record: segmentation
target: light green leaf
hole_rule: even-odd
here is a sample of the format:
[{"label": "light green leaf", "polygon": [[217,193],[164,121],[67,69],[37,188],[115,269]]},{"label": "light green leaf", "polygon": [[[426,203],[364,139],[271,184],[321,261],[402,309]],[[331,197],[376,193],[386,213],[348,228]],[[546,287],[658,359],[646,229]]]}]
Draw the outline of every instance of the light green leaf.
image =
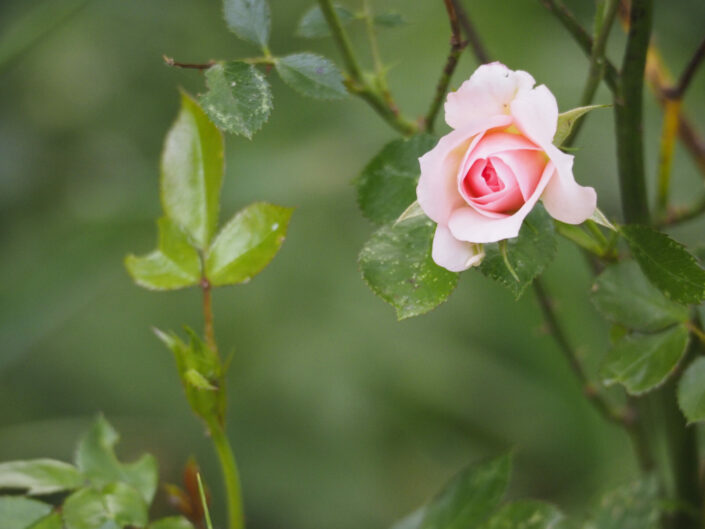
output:
[{"label": "light green leaf", "polygon": [[705,296],[705,272],[686,248],[666,235],[646,226],[630,225],[621,227],[621,233],[627,241],[634,257],[649,280],[658,288],[673,300],[686,304],[701,302]]},{"label": "light green leaf", "polygon": [[459,473],[427,506],[426,511],[419,529],[465,529],[478,526],[482,522],[487,519],[499,504],[507,488],[511,467],[511,458],[507,455],[483,463],[472,465]]},{"label": "light green leaf", "polygon": [[[154,330],[158,337],[173,353],[188,402],[196,414],[206,421],[221,420],[225,409],[225,401],[222,389],[223,383],[223,368],[217,353],[209,348],[191,329],[185,328],[191,340],[189,344],[184,343],[176,334]],[[188,373],[192,371],[197,372],[206,382],[210,388],[205,388],[193,383],[193,376]]]},{"label": "light green leaf", "polygon": [[120,482],[133,486],[141,495],[147,505],[152,502],[157,485],[157,463],[153,456],[147,454],[131,464],[123,464],[119,462],[114,452],[114,447],[119,439],[119,435],[103,416],[99,416],[82,438],[79,443],[76,454],[76,464],[81,471],[91,482],[96,487],[102,487],[114,482]]},{"label": "light green leaf", "polygon": [[590,106],[578,107],[559,114],[558,119],[557,130],[553,140],[553,142],[556,146],[560,146],[570,134],[573,127],[577,120],[592,110],[611,107],[608,105],[592,105]]},{"label": "light green leaf", "polygon": [[193,525],[185,517],[178,516],[164,518],[153,522],[148,526],[148,529],[194,529]]},{"label": "light green leaf", "polygon": [[339,99],[345,97],[347,93],[341,73],[331,61],[321,56],[310,53],[299,53],[276,59],[276,69],[283,81],[296,91],[305,96],[320,99]]},{"label": "light green leaf", "polygon": [[660,525],[660,512],[657,480],[651,477],[619,488],[605,495],[589,522],[585,524],[584,529],[658,529]]},{"label": "light green leaf", "polygon": [[680,379],[678,389],[678,399],[679,405],[689,424],[700,421],[705,421],[705,357],[702,356],[695,359],[685,371]]},{"label": "light green leaf", "polygon": [[658,331],[677,323],[682,323],[688,320],[689,314],[687,307],[678,304],[670,300],[648,281],[634,261],[627,261],[607,267],[594,284],[591,299],[598,310],[608,319],[631,329],[647,332]]},{"label": "light green leaf", "polygon": [[224,12],[224,17],[228,28],[240,38],[251,42],[258,45],[262,48],[266,48],[269,40],[270,26],[270,9],[266,0],[224,0],[223,4]]},{"label": "light green leaf", "polygon": [[421,216],[426,216],[422,209],[418,201],[415,201],[409,205],[401,214],[395,221],[394,224],[398,224],[407,220]]},{"label": "light green leaf", "polygon": [[148,507],[141,495],[136,489],[124,483],[112,483],[100,490],[89,488],[79,490],[68,497],[63,506],[63,516],[66,529],[87,529],[122,528],[126,526],[144,527],[148,522]]},{"label": "light green leaf", "polygon": [[243,135],[249,139],[259,130],[268,119],[273,106],[270,88],[263,74],[252,65],[237,61],[216,64],[208,69],[205,74],[208,92],[199,98],[203,109],[217,126],[226,132]]},{"label": "light green leaf", "polygon": [[212,285],[225,285],[246,282],[261,271],[273,258],[283,243],[293,209],[265,203],[255,203],[238,212],[221,230],[213,242],[206,259],[206,274]]},{"label": "light green leaf", "polygon": [[609,229],[614,232],[619,230],[613,225],[602,211],[597,207],[589,219],[590,220],[604,227]]},{"label": "light green leaf", "polygon": [[223,154],[224,147],[222,134],[193,99],[183,92],[181,98],[181,109],[176,121],[168,133],[165,142],[161,163],[161,196],[164,213],[175,223],[181,227],[198,248],[206,249],[216,228],[218,219],[219,199],[223,176],[224,162]]},{"label": "light green leaf", "polygon": [[373,222],[379,225],[396,220],[416,198],[416,188],[420,173],[418,158],[431,149],[436,144],[436,138],[426,134],[420,134],[408,139],[397,139],[387,144],[367,165],[355,180],[358,204],[364,215]]},{"label": "light green leaf", "polygon": [[673,371],[685,352],[688,342],[688,332],[684,325],[678,325],[656,334],[631,334],[616,343],[603,362],[600,374],[606,386],[616,383],[622,384],[631,395],[638,395],[654,389],[663,383]]},{"label": "light green leaf", "polygon": [[0,463],[0,489],[24,489],[28,495],[37,495],[48,494],[68,490],[72,490],[81,486],[84,479],[75,467],[67,463],[50,459],[35,459]]},{"label": "light green leaf", "polygon": [[423,521],[426,514],[427,506],[423,506],[392,525],[390,529],[418,529]]},{"label": "light green leaf", "polygon": [[48,515],[40,519],[26,529],[64,529],[62,520],[60,512],[53,512]]},{"label": "light green leaf", "polygon": [[188,369],[184,375],[187,382],[188,383],[197,389],[208,390],[213,391],[217,390],[217,387],[213,386],[202,374],[195,369]]},{"label": "light green leaf", "polygon": [[406,19],[400,13],[392,12],[388,12],[376,15],[373,20],[375,25],[386,28],[395,28],[407,24]]},{"label": "light green leaf", "polygon": [[557,524],[564,518],[560,511],[552,505],[532,500],[524,500],[506,504],[499,509],[490,519],[481,526],[481,529],[551,529],[556,528]]},{"label": "light green leaf", "polygon": [[49,514],[52,509],[50,505],[32,499],[19,496],[5,496],[0,498],[0,519],[3,529],[26,529],[39,520]]},{"label": "light green leaf", "polygon": [[126,257],[125,265],[132,279],[140,286],[153,290],[166,290],[177,289],[195,285],[199,283],[201,274],[201,266],[198,253],[188,240],[185,233],[174,223],[165,216],[158,220],[157,225],[159,237],[157,249],[147,255],[139,257],[131,254]]},{"label": "light green leaf", "polygon": [[[302,17],[297,27],[296,35],[306,38],[315,38],[326,37],[331,36],[330,29],[322,12],[319,6],[316,5],[308,10]],[[356,16],[351,11],[344,7],[339,5],[333,5],[334,9],[342,25],[344,26],[355,20]]]},{"label": "light green leaf", "polygon": [[387,224],[375,232],[362,249],[359,258],[359,263],[363,278],[371,289],[385,301],[395,307],[399,320],[428,312],[446,300],[457,284],[458,275],[436,265],[431,258],[431,244],[435,228],[435,224],[425,217],[418,217],[396,224]]},{"label": "light green leaf", "polygon": [[486,255],[479,268],[480,272],[508,288],[513,294],[515,298],[519,299],[525,290],[540,273],[548,266],[555,256],[556,252],[556,241],[553,221],[541,205],[537,205],[524,221],[517,238],[506,240],[506,262],[499,245],[484,245]]}]

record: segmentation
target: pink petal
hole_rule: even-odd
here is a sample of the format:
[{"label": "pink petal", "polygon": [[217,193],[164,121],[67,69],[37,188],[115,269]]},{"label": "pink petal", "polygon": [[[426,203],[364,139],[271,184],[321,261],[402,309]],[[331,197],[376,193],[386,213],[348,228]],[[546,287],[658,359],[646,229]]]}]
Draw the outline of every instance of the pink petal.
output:
[{"label": "pink petal", "polygon": [[555,173],[550,180],[542,196],[543,203],[548,213],[557,220],[570,224],[579,224],[590,218],[596,208],[596,191],[591,187],[583,187],[576,182],[572,171],[573,156],[564,153],[553,145],[546,145],[546,152],[556,168]]},{"label": "pink petal", "polygon": [[495,156],[499,158],[511,168],[521,190],[522,195],[526,201],[532,195],[548,161],[547,156],[539,150],[515,150],[498,153]]},{"label": "pink petal", "polygon": [[445,119],[449,126],[458,129],[476,120],[500,114],[508,114],[511,102],[517,95],[530,89],[536,82],[527,72],[510,70],[501,63],[496,62],[479,66],[469,80],[465,81],[457,91],[449,93],[445,105]]},{"label": "pink petal", "polygon": [[545,85],[541,85],[533,89],[522,93],[511,102],[511,113],[515,120],[516,125],[522,133],[538,145],[542,146],[552,142],[557,128],[558,110],[556,99]]},{"label": "pink petal", "polygon": [[452,211],[464,203],[458,191],[457,184],[457,176],[467,152],[472,149],[482,137],[482,133],[486,130],[509,125],[511,121],[511,116],[493,116],[493,117],[476,122],[464,128],[453,131],[441,138],[434,148],[419,159],[421,173],[417,189],[417,196],[419,204],[426,215],[437,223],[445,225]]},{"label": "pink petal", "polygon": [[459,272],[479,264],[484,256],[484,252],[478,245],[457,240],[452,235],[446,226],[438,224],[433,241],[432,252],[432,257],[435,263],[442,267],[454,272]]},{"label": "pink petal", "polygon": [[495,219],[485,216],[469,206],[456,209],[449,220],[448,226],[453,236],[462,241],[481,243],[488,243],[515,237],[518,235],[522,222],[533,208],[556,170],[553,163],[549,162],[546,167],[534,192],[521,208],[511,215],[503,218]]}]

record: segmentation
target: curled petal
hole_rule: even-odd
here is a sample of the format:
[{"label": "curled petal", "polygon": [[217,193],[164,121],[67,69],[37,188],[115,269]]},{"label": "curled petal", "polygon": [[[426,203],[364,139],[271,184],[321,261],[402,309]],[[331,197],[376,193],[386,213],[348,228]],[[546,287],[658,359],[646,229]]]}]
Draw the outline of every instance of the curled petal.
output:
[{"label": "curled petal", "polygon": [[575,181],[572,170],[573,156],[564,153],[551,144],[545,147],[547,154],[556,168],[556,172],[549,181],[543,194],[542,200],[547,212],[555,219],[568,224],[579,224],[591,217],[596,208],[597,199],[595,190],[591,187],[585,187],[580,185]]},{"label": "curled petal", "polygon": [[436,229],[432,249],[432,257],[435,263],[453,272],[459,272],[480,264],[485,255],[484,251],[481,245],[460,241],[454,238],[447,227],[439,224]]},{"label": "curled petal", "polygon": [[551,143],[556,132],[558,116],[558,107],[555,97],[545,85],[541,85],[533,89],[522,93],[511,102],[511,113],[519,130],[532,141],[541,146]]}]

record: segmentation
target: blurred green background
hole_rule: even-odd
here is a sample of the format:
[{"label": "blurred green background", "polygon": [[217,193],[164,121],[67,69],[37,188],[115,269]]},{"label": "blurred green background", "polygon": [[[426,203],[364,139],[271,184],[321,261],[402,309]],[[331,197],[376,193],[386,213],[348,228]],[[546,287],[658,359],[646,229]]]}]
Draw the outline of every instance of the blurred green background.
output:
[{"label": "blurred green background", "polygon": [[[263,200],[297,207],[284,248],[268,269],[249,284],[215,291],[216,330],[222,349],[235,351],[229,382],[229,430],[239,460],[250,528],[351,529],[385,527],[420,504],[465,463],[513,447],[517,455],[511,495],[549,499],[575,513],[584,510],[607,486],[633,477],[636,467],[625,436],[601,420],[585,400],[562,355],[544,331],[531,291],[517,304],[505,290],[471,270],[448,302],[428,316],[397,323],[392,310],[370,292],[359,276],[355,256],[373,228],[357,211],[351,179],[394,133],[361,101],[321,102],[300,98],[271,75],[276,107],[269,122],[253,141],[227,136],[227,173],[223,193],[223,221],[250,201]],[[162,53],[186,62],[257,55],[256,51],[227,32],[216,0],[94,0],[0,71],[0,460],[46,456],[69,459],[78,434],[102,410],[124,436],[118,453],[127,459],[147,450],[157,455],[163,480],[178,481],[181,467],[191,453],[199,459],[219,501],[220,481],[215,458],[199,424],[188,411],[170,354],[154,337],[150,328],[201,327],[198,290],[154,294],[132,285],[122,265],[125,254],[151,251],[159,208],[157,184],[162,139],[177,112],[179,85],[195,94],[204,88],[201,73],[165,68]],[[526,69],[555,92],[562,110],[577,105],[587,62],[562,27],[534,0],[465,1],[492,55],[514,69]],[[401,11],[410,24],[380,33],[384,56],[391,65],[390,84],[406,113],[424,114],[447,53],[449,32],[441,0],[373,0],[375,9]],[[607,348],[606,326],[587,301],[591,278],[577,250],[564,243],[545,278],[573,342],[593,370]],[[601,209],[619,217],[611,111],[592,113],[579,143],[575,169],[578,181],[597,187]],[[657,3],[656,33],[667,62],[678,73],[702,36],[705,2],[683,0]],[[293,35],[297,20],[313,0],[270,0],[273,14],[273,51],[280,54],[309,49],[339,59],[329,40],[306,41]],[[701,192],[702,180],[680,146],[675,160],[675,202],[686,202]],[[39,0],[4,0],[0,6],[0,41],[10,33]],[[653,181],[661,117],[652,96],[647,96],[647,159]],[[686,108],[705,131],[705,75],[699,74],[688,93]],[[694,222],[674,233],[686,244],[702,242],[702,223]],[[477,65],[466,53],[453,83],[456,88]],[[593,3],[576,0],[569,3],[588,27]],[[625,37],[615,27],[609,53],[617,61]],[[359,27],[353,32],[363,58],[370,62]],[[169,509],[160,495],[155,514]],[[609,103],[609,93],[600,90],[597,101]]]}]

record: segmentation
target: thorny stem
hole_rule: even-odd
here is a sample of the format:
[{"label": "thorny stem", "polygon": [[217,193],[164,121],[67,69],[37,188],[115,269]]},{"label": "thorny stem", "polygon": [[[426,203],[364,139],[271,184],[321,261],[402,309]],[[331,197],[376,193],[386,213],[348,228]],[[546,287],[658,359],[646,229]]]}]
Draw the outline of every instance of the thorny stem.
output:
[{"label": "thorny stem", "polygon": [[682,99],[697,69],[705,57],[705,38],[704,38],[686,67],[683,72],[676,86],[671,89],[667,89],[665,93],[666,97],[673,99]]},{"label": "thorny stem", "polygon": [[473,53],[480,64],[485,64],[491,61],[490,57],[475,28],[465,9],[462,5],[460,0],[451,0],[461,26],[466,36]]},{"label": "thorny stem", "polygon": [[680,208],[671,208],[666,214],[664,218],[660,219],[658,224],[660,227],[678,224],[691,220],[698,217],[705,212],[705,196],[703,196],[692,205],[688,207]]},{"label": "thorny stem", "polygon": [[214,61],[209,61],[206,63],[187,63],[175,61],[174,58],[164,55],[162,56],[164,62],[167,66],[176,67],[184,69],[189,69],[206,70],[210,68],[217,63]]},{"label": "thorny stem", "polygon": [[548,329],[559,348],[563,353],[571,368],[583,387],[583,392],[595,409],[608,421],[616,424],[624,428],[628,434],[634,446],[637,458],[641,467],[647,469],[651,467],[651,461],[644,440],[638,433],[635,419],[636,415],[630,403],[623,411],[615,410],[594,385],[591,381],[578,357],[577,353],[572,347],[555,313],[552,301],[546,291],[540,278],[536,278],[533,284],[534,291]]},{"label": "thorny stem", "polygon": [[435,96],[427,113],[425,119],[425,124],[426,128],[429,132],[433,131],[435,120],[447,92],[450,81],[455,70],[460,56],[467,43],[462,40],[461,28],[459,20],[453,0],[443,0],[448,14],[451,30],[450,47],[450,51],[436,89]]},{"label": "thorny stem", "polygon": [[217,353],[217,343],[215,338],[213,318],[211,289],[212,289],[210,282],[206,278],[202,278],[200,285],[203,293],[203,307],[204,333],[206,342],[210,349]]},{"label": "thorny stem", "polygon": [[376,81],[388,105],[392,105],[392,99],[387,85],[385,69],[381,57],[372,11],[369,4],[369,0],[363,0],[363,16],[373,61],[376,77]]},{"label": "thorny stem", "polygon": [[663,218],[667,211],[670,191],[670,181],[672,162],[675,146],[675,142],[678,130],[678,125],[681,106],[681,99],[669,100],[665,102],[662,132],[660,146],[657,186],[656,211],[657,220]]}]

